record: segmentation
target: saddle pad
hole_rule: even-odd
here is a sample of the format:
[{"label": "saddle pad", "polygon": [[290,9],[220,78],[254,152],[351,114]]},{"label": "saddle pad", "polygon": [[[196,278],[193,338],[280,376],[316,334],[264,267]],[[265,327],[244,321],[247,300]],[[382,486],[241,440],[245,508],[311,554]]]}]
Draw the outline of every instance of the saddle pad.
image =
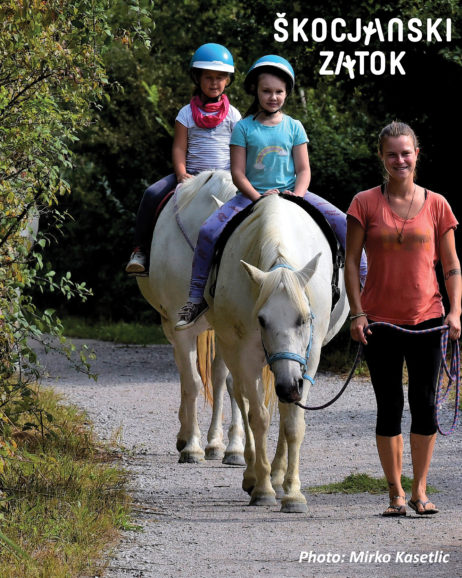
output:
[{"label": "saddle pad", "polygon": [[154,216],[154,228],[160,214],[168,202],[172,197],[175,191],[175,189],[173,189],[167,193],[161,200],[156,209]]},{"label": "saddle pad", "polygon": [[[343,249],[338,241],[336,236],[328,222],[321,212],[302,197],[280,193],[279,196],[298,205],[310,215],[320,228],[329,244],[334,268],[332,285],[333,297],[332,309],[340,296],[340,291],[338,287],[338,269],[344,265],[344,254]],[[256,205],[262,199],[259,199],[238,213],[227,223],[216,244],[213,261],[213,267],[215,268],[214,281],[210,288],[210,293],[213,298],[215,287],[222,256],[224,249],[229,238],[236,229],[253,211]]]}]

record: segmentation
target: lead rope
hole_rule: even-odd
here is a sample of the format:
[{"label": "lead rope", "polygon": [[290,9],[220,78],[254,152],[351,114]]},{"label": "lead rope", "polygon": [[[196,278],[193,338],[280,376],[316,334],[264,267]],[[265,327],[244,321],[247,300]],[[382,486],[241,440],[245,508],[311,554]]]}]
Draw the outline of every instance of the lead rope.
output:
[{"label": "lead rope", "polygon": [[[454,433],[455,429],[457,425],[459,416],[460,394],[460,353],[459,342],[456,340],[451,340],[451,359],[450,368],[448,368],[446,359],[448,339],[448,330],[442,332],[441,341],[441,350],[443,370],[440,370],[440,374],[436,396],[436,404],[435,411],[436,423],[439,433],[446,436]],[[442,430],[439,421],[439,411],[442,405],[449,395],[453,387],[455,392],[454,411],[453,423],[447,431]],[[444,372],[448,377],[448,384],[445,392],[443,394],[443,386]]]},{"label": "lead rope", "polygon": [[321,410],[327,408],[340,398],[346,389],[351,380],[358,365],[361,359],[362,355],[362,344],[359,344],[355,359],[351,370],[348,376],[346,381],[336,396],[328,402],[322,405],[318,406],[306,406],[298,402],[294,404],[305,410],[312,411]]},{"label": "lead rope", "polygon": [[[442,332],[440,345],[442,369],[440,369],[438,384],[436,393],[435,414],[435,419],[438,431],[442,435],[446,436],[452,434],[456,428],[459,416],[460,388],[460,350],[458,340],[451,341],[451,360],[449,368],[446,360],[449,328],[447,325],[440,326],[424,330],[408,330],[386,322],[373,322],[366,327],[365,331],[373,326],[385,326],[393,328],[404,333],[417,334],[423,334],[438,331]],[[445,400],[446,400],[454,387],[455,394],[455,401],[453,422],[449,430],[443,430],[439,422],[439,412]],[[298,402],[294,403],[303,409],[311,411],[323,409],[330,406],[342,395],[352,378],[362,355],[363,347],[359,344],[357,354],[351,370],[345,383],[337,395],[330,401],[320,406],[305,406]],[[446,389],[443,393],[444,383],[444,373],[446,373],[448,380],[448,384]]]}]

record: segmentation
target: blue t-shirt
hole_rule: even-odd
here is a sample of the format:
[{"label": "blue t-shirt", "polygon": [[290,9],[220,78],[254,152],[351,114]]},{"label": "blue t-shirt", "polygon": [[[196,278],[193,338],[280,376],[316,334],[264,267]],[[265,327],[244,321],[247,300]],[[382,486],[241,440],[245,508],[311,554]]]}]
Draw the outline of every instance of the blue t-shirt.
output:
[{"label": "blue t-shirt", "polygon": [[294,119],[284,114],[281,122],[274,126],[263,125],[258,120],[254,120],[252,116],[248,116],[237,123],[232,133],[230,144],[245,147],[247,151],[246,158],[246,176],[254,188],[261,194],[272,188],[276,188],[282,191],[287,189],[293,191],[296,179],[294,161],[292,151],[293,147],[309,142],[304,128],[300,121]]}]

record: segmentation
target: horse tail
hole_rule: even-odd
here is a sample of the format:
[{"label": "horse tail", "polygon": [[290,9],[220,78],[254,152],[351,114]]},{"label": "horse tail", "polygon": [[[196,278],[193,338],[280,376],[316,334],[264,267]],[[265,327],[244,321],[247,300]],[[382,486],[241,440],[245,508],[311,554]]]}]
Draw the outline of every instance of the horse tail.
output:
[{"label": "horse tail", "polygon": [[215,332],[212,330],[206,330],[197,337],[197,366],[204,388],[204,395],[207,402],[211,405],[213,400],[212,371],[212,364],[215,354]]},{"label": "horse tail", "polygon": [[262,380],[265,397],[264,402],[270,413],[272,416],[276,403],[277,399],[275,391],[274,375],[269,366],[270,365],[265,365],[262,371]]},{"label": "horse tail", "polygon": [[[197,337],[197,366],[204,388],[204,395],[207,402],[211,405],[213,401],[212,370],[212,365],[215,355],[215,332],[212,330],[206,330]],[[274,379],[274,375],[267,364],[262,371],[262,379],[265,396],[264,403],[272,415],[277,399],[275,391]]]}]

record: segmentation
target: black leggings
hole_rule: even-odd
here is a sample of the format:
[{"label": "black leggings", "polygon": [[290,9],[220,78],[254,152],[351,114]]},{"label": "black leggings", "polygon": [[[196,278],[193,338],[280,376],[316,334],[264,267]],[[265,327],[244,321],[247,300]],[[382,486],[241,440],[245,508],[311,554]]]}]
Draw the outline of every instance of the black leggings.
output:
[{"label": "black leggings", "polygon": [[177,186],[177,180],[175,174],[170,174],[151,185],[145,190],[137,212],[133,246],[138,247],[144,252],[149,253],[155,222],[155,213],[160,203],[169,192]]},{"label": "black leggings", "polygon": [[[384,326],[371,327],[372,334],[367,337],[368,345],[363,348],[377,402],[377,413],[376,434],[383,436],[395,436],[401,434],[401,421],[404,403],[402,380],[404,360],[408,370],[408,398],[412,420],[411,425],[411,433],[430,435],[436,433],[435,410],[435,393],[440,364],[440,332],[412,335]],[[414,326],[401,325],[404,329],[420,330],[443,325],[443,320],[438,318],[429,320]]]}]

